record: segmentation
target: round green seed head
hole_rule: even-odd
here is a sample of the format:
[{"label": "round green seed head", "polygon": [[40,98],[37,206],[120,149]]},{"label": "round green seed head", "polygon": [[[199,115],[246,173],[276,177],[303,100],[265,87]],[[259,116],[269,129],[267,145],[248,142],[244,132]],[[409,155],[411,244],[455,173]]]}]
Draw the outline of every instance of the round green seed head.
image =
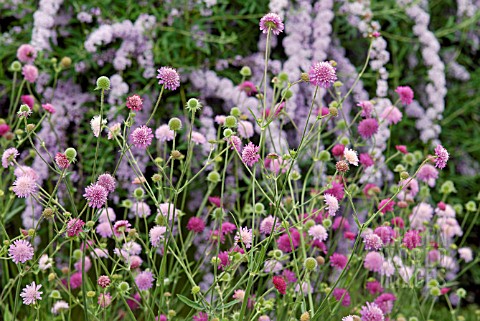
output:
[{"label": "round green seed head", "polygon": [[324,150],[319,153],[319,160],[323,162],[326,162],[330,160],[331,159],[331,155],[328,151]]},{"label": "round green seed head", "polygon": [[187,109],[192,112],[195,112],[201,109],[202,108],[202,104],[196,98],[192,98],[188,100],[186,106]]},{"label": "round green seed head", "polygon": [[17,72],[21,70],[22,66],[20,62],[18,61],[13,61],[11,65],[11,70]]},{"label": "round green seed head", "polygon": [[144,195],[144,190],[141,188],[136,188],[134,191],[134,197],[138,199],[142,199]]},{"label": "round green seed head", "polygon": [[430,294],[433,296],[439,296],[441,295],[441,291],[440,288],[436,287],[432,287],[431,289],[430,287]]},{"label": "round green seed head", "polygon": [[92,298],[96,296],[96,292],[94,291],[88,291],[87,293],[87,297]]},{"label": "round green seed head", "polygon": [[233,131],[230,129],[228,128],[224,130],[223,133],[224,137],[228,137],[227,138],[233,135]]},{"label": "round green seed head", "polygon": [[74,148],[70,147],[66,149],[64,153],[65,153],[65,155],[70,162],[72,162],[76,159],[77,153],[77,152]]},{"label": "round green seed head", "polygon": [[258,214],[262,214],[265,210],[265,208],[263,204],[261,203],[256,203],[255,206],[255,213]]},{"label": "round green seed head", "polygon": [[318,264],[314,257],[307,257],[304,262],[304,266],[308,271],[312,271],[316,269]]},{"label": "round green seed head", "polygon": [[233,128],[237,126],[237,119],[233,116],[227,116],[225,119],[225,121],[224,126],[228,128]]},{"label": "round green seed head", "polygon": [[181,129],[182,127],[182,121],[178,118],[174,117],[169,120],[168,125],[170,130],[177,131]]},{"label": "round green seed head", "polygon": [[74,260],[78,260],[81,259],[82,255],[82,251],[80,249],[76,249],[75,251],[74,249],[73,256],[76,259]]},{"label": "round green seed head", "polygon": [[251,68],[247,66],[243,66],[240,71],[240,75],[244,77],[250,77],[252,74]]},{"label": "round green seed head", "polygon": [[282,91],[282,95],[285,99],[286,100],[290,99],[293,95],[293,92],[290,90],[286,89]]},{"label": "round green seed head", "polygon": [[105,76],[102,76],[98,78],[96,82],[97,88],[98,89],[105,90],[109,90],[110,88],[110,82],[109,78]]},{"label": "round green seed head", "polygon": [[471,200],[472,201],[468,201],[465,205],[466,210],[470,212],[475,212],[477,210],[477,206],[475,202]]},{"label": "round green seed head", "polygon": [[332,225],[332,220],[329,218],[327,218],[322,221],[322,225],[327,229],[331,227]]},{"label": "round green seed head", "polygon": [[230,115],[237,117],[239,117],[241,114],[241,112],[239,108],[237,107],[233,107],[230,112]]},{"label": "round green seed head", "polygon": [[200,288],[199,286],[193,286],[191,292],[191,293],[195,295],[199,293],[201,289]]},{"label": "round green seed head", "polygon": [[118,285],[119,290],[123,292],[125,292],[129,291],[130,287],[128,283],[124,281],[122,282]]},{"label": "round green seed head", "polygon": [[344,146],[349,145],[350,141],[348,138],[349,137],[342,137],[340,140],[340,144],[344,145],[346,145]]},{"label": "round green seed head", "polygon": [[220,182],[221,178],[219,173],[217,171],[213,171],[209,173],[207,177],[207,181],[214,183],[216,183]]}]

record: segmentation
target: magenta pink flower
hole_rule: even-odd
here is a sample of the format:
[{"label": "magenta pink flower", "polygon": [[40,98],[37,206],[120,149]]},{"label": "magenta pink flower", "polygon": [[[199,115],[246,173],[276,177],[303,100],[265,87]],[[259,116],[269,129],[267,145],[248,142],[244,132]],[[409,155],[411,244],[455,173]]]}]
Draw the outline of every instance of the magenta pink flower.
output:
[{"label": "magenta pink flower", "polygon": [[52,114],[54,114],[56,111],[53,105],[52,105],[48,103],[46,104],[42,104],[43,109],[49,113]]},{"label": "magenta pink flower", "polygon": [[143,291],[144,290],[148,290],[152,288],[154,279],[153,274],[149,271],[143,271],[136,276],[135,281],[136,284],[139,290]]},{"label": "magenta pink flower", "polygon": [[370,281],[366,283],[366,287],[370,294],[373,295],[378,294],[383,292],[384,290],[379,281],[375,280],[376,281]]},{"label": "magenta pink flower", "polygon": [[105,288],[109,286],[111,282],[111,281],[109,277],[105,275],[102,275],[98,278],[97,283],[100,287]]},{"label": "magenta pink flower", "polygon": [[385,199],[381,200],[378,206],[379,211],[384,214],[387,212],[392,212],[394,208],[395,202],[389,198],[387,199]]},{"label": "magenta pink flower", "polygon": [[98,303],[100,307],[105,308],[109,306],[111,304],[112,298],[110,294],[111,293],[100,293],[98,297]]},{"label": "magenta pink flower", "polygon": [[385,319],[384,315],[381,309],[374,303],[367,302],[366,304],[367,305],[362,307],[361,314],[361,321],[384,321]]},{"label": "magenta pink flower", "polygon": [[278,238],[277,243],[278,248],[282,251],[286,253],[288,253],[294,251],[300,244],[300,234],[297,229],[293,228],[289,228],[289,233],[285,232],[283,235]]},{"label": "magenta pink flower", "polygon": [[191,217],[188,222],[186,228],[190,231],[191,231],[198,233],[202,233],[205,228],[205,223],[201,218],[197,217]]},{"label": "magenta pink flower", "polygon": [[359,155],[359,160],[360,164],[361,164],[366,167],[369,167],[374,165],[374,161],[372,159],[369,154],[365,153],[363,153]]},{"label": "magenta pink flower", "polygon": [[18,48],[17,53],[17,58],[20,62],[25,63],[29,63],[27,64],[33,63],[37,56],[37,52],[35,48],[29,44],[23,44]]},{"label": "magenta pink flower", "polygon": [[237,231],[237,233],[235,237],[235,242],[238,243],[242,243],[245,247],[246,248],[251,248],[251,247],[253,240],[253,236],[252,229],[250,229],[246,227],[241,227],[239,231]]},{"label": "magenta pink flower", "polygon": [[372,114],[373,109],[373,105],[371,101],[361,101],[356,105],[362,108],[362,111],[361,116],[366,118],[370,118]]},{"label": "magenta pink flower", "polygon": [[[259,227],[260,233],[261,233],[265,235],[270,235],[270,234],[272,231],[272,229],[274,233],[276,229],[277,224],[278,226],[278,221],[277,223],[275,224],[275,220],[275,218],[271,215],[269,215],[269,216],[262,220],[260,224],[260,229]],[[275,228],[274,227],[274,223],[275,225]]]},{"label": "magenta pink flower", "polygon": [[438,170],[433,166],[429,164],[425,164],[418,170],[417,177],[420,180],[426,183],[431,187],[434,187],[437,179],[438,177]]},{"label": "magenta pink flower", "polygon": [[72,218],[74,219],[70,219],[67,224],[67,236],[69,237],[73,237],[77,236],[80,232],[82,232],[83,227],[85,224],[81,219],[77,218]]},{"label": "magenta pink flower", "polygon": [[131,133],[130,138],[134,146],[138,148],[145,149],[152,143],[153,134],[151,128],[148,127],[144,125],[141,125],[143,126],[137,128]]},{"label": "magenta pink flower", "polygon": [[401,121],[403,116],[401,112],[398,108],[394,106],[391,106],[384,109],[380,117],[385,120],[389,124],[396,124]]},{"label": "magenta pink flower", "polygon": [[10,131],[10,126],[7,124],[0,124],[0,137],[4,136],[6,133]]},{"label": "magenta pink flower", "polygon": [[375,299],[374,303],[381,309],[384,314],[390,314],[393,309],[393,305],[394,303],[397,299],[395,295],[390,293],[383,293]]},{"label": "magenta pink flower", "polygon": [[20,263],[24,263],[27,261],[32,259],[34,255],[34,250],[32,246],[29,241],[23,240],[15,240],[9,247],[8,253],[9,253],[10,258],[12,258],[13,262],[17,264],[20,262]]},{"label": "magenta pink flower", "polygon": [[255,84],[249,81],[244,81],[243,83],[239,85],[239,89],[247,94],[247,96],[255,96],[257,93],[258,92],[255,86]]},{"label": "magenta pink flower", "polygon": [[159,83],[160,85],[164,85],[165,88],[171,90],[176,90],[180,85],[180,79],[179,75],[176,70],[170,67],[162,67],[156,71],[158,71],[157,79],[159,79]]},{"label": "magenta pink flower", "polygon": [[[349,294],[347,290],[342,288],[335,288],[332,294],[337,301],[342,300],[342,306],[347,307],[350,305],[351,301],[351,299]],[[343,296],[343,300],[342,298]]]},{"label": "magenta pink flower", "polygon": [[80,287],[81,287],[82,283],[82,272],[74,272],[70,277],[70,285],[71,289],[76,289]]},{"label": "magenta pink flower", "polygon": [[411,104],[413,100],[414,94],[413,90],[408,86],[398,86],[395,91],[400,97],[400,99],[403,105],[407,105]]},{"label": "magenta pink flower", "polygon": [[97,184],[104,187],[107,191],[108,192],[110,193],[114,191],[116,186],[116,181],[114,177],[108,173],[104,173],[98,177]]},{"label": "magenta pink flower", "polygon": [[396,145],[395,147],[397,150],[398,151],[402,153],[402,154],[406,154],[408,153],[407,148],[405,145]]},{"label": "magenta pink flower", "polygon": [[409,249],[411,250],[415,248],[420,245],[422,240],[420,235],[418,231],[416,230],[410,230],[405,233],[402,243]]},{"label": "magenta pink flower", "polygon": [[340,183],[336,181],[332,181],[332,188],[325,190],[325,194],[330,194],[334,196],[338,200],[342,200],[344,196],[345,193],[343,184]]},{"label": "magenta pink flower", "polygon": [[268,13],[260,19],[260,24],[259,22],[260,29],[264,34],[268,33],[269,30],[271,30],[273,34],[278,35],[284,30],[284,25],[280,16],[274,13]]},{"label": "magenta pink flower", "polygon": [[370,138],[378,132],[379,125],[378,124],[377,120],[374,118],[366,118],[359,123],[358,127],[358,131],[361,137],[365,139],[369,139]]},{"label": "magenta pink flower", "polygon": [[230,222],[223,222],[221,228],[222,235],[223,234],[229,234],[236,230],[236,225]]},{"label": "magenta pink flower", "polygon": [[341,144],[336,144],[332,149],[332,154],[336,157],[338,157],[343,156],[345,149],[345,145]]},{"label": "magenta pink flower", "polygon": [[284,295],[286,294],[287,284],[284,277],[279,276],[274,276],[272,280],[273,283],[275,288],[279,291],[279,293]]},{"label": "magenta pink flower", "polygon": [[232,150],[236,150],[239,153],[243,152],[242,151],[242,144],[241,139],[237,136],[234,135],[226,139],[228,140],[229,145],[229,147],[230,145]]},{"label": "magenta pink flower", "polygon": [[12,189],[15,194],[20,198],[25,198],[27,197],[36,191],[37,185],[36,187],[35,181],[33,177],[27,174],[19,177],[14,181]]},{"label": "magenta pink flower", "polygon": [[128,221],[124,220],[120,220],[116,222],[113,227],[114,235],[118,237],[121,237],[124,233],[128,233],[130,230],[131,225]]},{"label": "magenta pink flower", "polygon": [[442,169],[445,168],[446,165],[449,158],[449,154],[447,150],[441,145],[437,145],[437,146],[435,149],[435,153],[437,157],[436,160],[435,167]]},{"label": "magenta pink flower", "polygon": [[391,226],[380,226],[376,228],[375,227],[374,233],[379,236],[382,241],[385,245],[389,243],[393,240],[394,232]]},{"label": "magenta pink flower", "polygon": [[256,163],[258,162],[260,158],[259,151],[259,146],[254,145],[252,142],[250,142],[245,146],[242,151],[242,160],[247,166],[251,167]]},{"label": "magenta pink flower", "polygon": [[339,253],[333,253],[330,257],[330,265],[333,267],[337,269],[342,270],[347,266],[348,259],[346,256]]},{"label": "magenta pink flower", "polygon": [[35,66],[31,65],[25,65],[22,69],[22,75],[24,76],[25,80],[31,83],[34,83],[38,77],[38,70]]},{"label": "magenta pink flower", "polygon": [[199,312],[198,314],[193,316],[193,321],[208,321],[208,315],[204,312]]},{"label": "magenta pink flower", "polygon": [[384,245],[382,239],[377,235],[373,233],[365,235],[364,239],[365,249],[368,250],[373,250],[377,251],[381,249],[383,246]]},{"label": "magenta pink flower", "polygon": [[37,286],[34,280],[30,285],[28,285],[23,289],[21,294],[20,295],[23,299],[23,304],[28,305],[36,304],[37,300],[41,300],[41,294],[43,294],[43,292],[39,291],[42,286],[41,284]]},{"label": "magenta pink flower", "polygon": [[367,270],[375,272],[380,272],[382,268],[384,259],[383,258],[381,254],[377,252],[368,252],[366,256],[364,262],[364,266]]},{"label": "magenta pink flower", "polygon": [[325,88],[329,88],[337,79],[336,73],[336,69],[328,62],[319,62],[312,65],[309,71],[309,75],[310,83],[316,86]]},{"label": "magenta pink flower", "polygon": [[138,95],[135,94],[127,98],[126,103],[127,108],[128,108],[134,111],[138,111],[142,110],[143,103],[143,99]]},{"label": "magenta pink flower", "polygon": [[59,168],[64,169],[68,168],[70,164],[70,162],[68,159],[65,154],[58,152],[55,156],[55,163],[57,164]]},{"label": "magenta pink flower", "polygon": [[34,105],[34,97],[30,95],[23,95],[22,94],[21,99],[22,104],[26,104],[31,109],[33,109]]},{"label": "magenta pink flower", "polygon": [[107,201],[108,191],[102,186],[98,184],[92,184],[85,189],[85,193],[83,196],[87,199],[88,203],[88,206],[94,208],[102,208],[106,202]]}]

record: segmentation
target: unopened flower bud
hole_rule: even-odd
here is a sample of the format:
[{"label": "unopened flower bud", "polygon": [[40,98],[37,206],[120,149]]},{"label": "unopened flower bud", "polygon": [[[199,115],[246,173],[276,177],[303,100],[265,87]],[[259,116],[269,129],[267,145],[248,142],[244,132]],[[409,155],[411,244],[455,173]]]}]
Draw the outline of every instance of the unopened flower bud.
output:
[{"label": "unopened flower bud", "polygon": [[64,153],[67,158],[69,161],[71,163],[75,161],[77,155],[77,151],[74,148],[70,147],[71,148],[67,148]]},{"label": "unopened flower bud", "polygon": [[152,181],[156,183],[161,181],[161,175],[159,174],[154,174],[152,177]]},{"label": "unopened flower bud", "polygon": [[96,90],[100,89],[103,90],[109,90],[110,88],[110,82],[109,78],[105,76],[102,76],[98,78],[96,82],[96,86],[97,86]]},{"label": "unopened flower bud", "polygon": [[308,73],[302,73],[300,79],[301,77],[301,80],[305,82],[309,82],[310,81],[310,77],[309,77]]},{"label": "unopened flower bud", "polygon": [[88,291],[86,295],[88,296],[86,297],[92,298],[96,296],[96,292],[94,291]]},{"label": "unopened flower bud", "polygon": [[64,69],[66,69],[70,67],[72,63],[72,59],[70,57],[66,56],[67,57],[63,57],[60,62],[60,66]]},{"label": "unopened flower bud", "polygon": [[344,173],[348,171],[349,170],[349,166],[347,162],[343,160],[341,160],[336,163],[336,168],[338,172]]},{"label": "unopened flower bud", "polygon": [[198,294],[200,291],[201,290],[199,286],[196,286],[192,287],[191,293],[194,295]]},{"label": "unopened flower bud", "polygon": [[237,126],[237,119],[233,116],[227,116],[225,119],[224,126],[228,128],[233,128]]},{"label": "unopened flower bud", "polygon": [[45,208],[42,213],[43,216],[48,219],[48,218],[52,218],[54,215],[54,210],[51,208]]},{"label": "unopened flower bud", "polygon": [[171,157],[176,160],[180,160],[184,158],[184,156],[181,152],[177,150],[173,150],[171,153]]},{"label": "unopened flower bud", "polygon": [[300,321],[308,321],[310,320],[310,316],[309,312],[304,312],[300,317]]},{"label": "unopened flower bud", "polygon": [[26,130],[28,133],[33,132],[34,128],[35,130],[35,125],[33,124],[27,124],[26,129]]},{"label": "unopened flower bud", "polygon": [[51,282],[54,280],[55,280],[56,276],[56,274],[54,273],[50,273],[48,276],[48,281]]},{"label": "unopened flower bud", "polygon": [[400,173],[400,177],[403,181],[403,179],[407,179],[409,177],[409,173],[405,171],[404,171]]},{"label": "unopened flower bud", "polygon": [[11,65],[11,69],[12,71],[19,72],[22,68],[22,66],[20,62],[18,61],[13,61]]},{"label": "unopened flower bud", "polygon": [[198,111],[202,108],[202,104],[196,98],[192,98],[187,101],[186,107],[189,111],[194,113]]},{"label": "unopened flower bud", "polygon": [[321,256],[317,256],[316,259],[318,265],[324,265],[325,263],[325,259]]},{"label": "unopened flower bud", "polygon": [[329,107],[329,111],[330,115],[332,115],[334,117],[338,116],[338,109],[335,107],[331,107],[333,106]]},{"label": "unopened flower bud", "polygon": [[207,181],[214,183],[216,183],[220,182],[221,178],[219,173],[216,171],[211,171],[207,176]]},{"label": "unopened flower bud", "polygon": [[240,71],[240,75],[242,75],[244,77],[250,77],[252,74],[251,68],[247,66],[243,66]]},{"label": "unopened flower bud", "polygon": [[233,107],[230,112],[230,116],[231,115],[235,117],[240,117],[241,113],[240,109],[237,107]]},{"label": "unopened flower bud", "polygon": [[169,120],[168,125],[170,130],[177,131],[181,129],[182,127],[182,121],[178,118],[174,117]]},{"label": "unopened flower bud", "polygon": [[317,267],[317,261],[312,257],[308,257],[310,258],[306,258],[304,262],[304,266],[308,271],[312,271],[316,269]]}]

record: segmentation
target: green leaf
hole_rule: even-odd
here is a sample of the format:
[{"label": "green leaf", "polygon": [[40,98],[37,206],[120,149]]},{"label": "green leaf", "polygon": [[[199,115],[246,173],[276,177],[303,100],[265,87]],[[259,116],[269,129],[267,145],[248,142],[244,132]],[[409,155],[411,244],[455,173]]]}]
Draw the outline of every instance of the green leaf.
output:
[{"label": "green leaf", "polygon": [[204,309],[201,305],[193,301],[182,295],[178,294],[177,295],[177,296],[182,302],[191,307],[197,310],[199,310],[203,311]]}]

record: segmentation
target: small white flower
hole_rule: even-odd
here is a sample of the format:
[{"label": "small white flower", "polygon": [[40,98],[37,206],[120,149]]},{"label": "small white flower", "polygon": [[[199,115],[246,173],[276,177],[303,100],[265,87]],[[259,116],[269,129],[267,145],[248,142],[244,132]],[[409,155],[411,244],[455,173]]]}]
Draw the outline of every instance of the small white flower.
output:
[{"label": "small white flower", "polygon": [[99,115],[97,115],[93,117],[90,123],[91,125],[91,127],[95,137],[99,137],[101,129],[101,124],[106,125],[108,120],[104,119],[101,120],[101,116]]},{"label": "small white flower", "polygon": [[355,166],[358,166],[359,159],[358,158],[356,150],[345,148],[344,152],[344,156],[349,163]]}]

